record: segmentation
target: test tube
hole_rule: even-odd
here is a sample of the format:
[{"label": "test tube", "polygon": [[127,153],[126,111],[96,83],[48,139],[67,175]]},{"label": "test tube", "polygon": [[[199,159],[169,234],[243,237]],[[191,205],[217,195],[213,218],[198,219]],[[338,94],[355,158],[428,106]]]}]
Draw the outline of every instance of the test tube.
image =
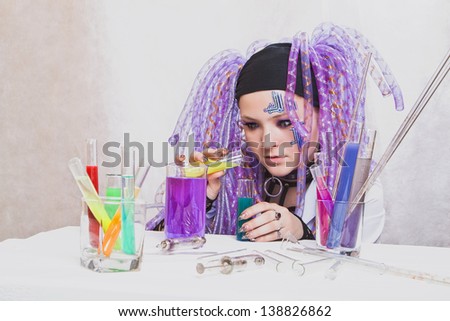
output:
[{"label": "test tube", "polygon": [[240,178],[242,179],[238,179],[237,193],[238,199],[238,208],[236,230],[236,239],[240,241],[246,241],[248,240],[245,235],[245,231],[242,230],[242,225],[246,222],[250,220],[251,218],[244,220],[240,219],[240,216],[243,211],[254,204],[254,180],[250,179],[246,179]]},{"label": "test tube", "polygon": [[220,159],[215,161],[208,161],[205,163],[208,167],[207,174],[212,174],[216,172],[221,171],[239,166],[243,160],[243,156],[241,150],[236,150]]},{"label": "test tube", "polygon": [[[128,165],[124,157],[122,157],[122,211],[121,215],[122,235],[122,248],[125,253],[130,254],[135,254],[134,216],[134,210],[135,188],[135,157],[134,150],[131,150]],[[125,156],[123,148],[122,149],[122,155]]]},{"label": "test tube", "polygon": [[319,230],[319,235],[318,239],[321,245],[325,247],[328,238],[330,221],[334,206],[332,198],[327,186],[326,182],[326,178],[321,169],[322,167],[317,165],[313,165],[309,168],[317,185],[316,189],[317,197],[317,211],[316,215],[318,215],[317,219],[319,224],[316,224],[316,226]]},{"label": "test tube", "polygon": [[[119,236],[121,229],[121,221],[122,215],[121,206],[119,206],[116,211],[112,219],[115,224],[111,226],[113,227],[106,231],[103,243],[103,252],[107,257],[112,253],[113,247],[117,240]],[[139,168],[136,174],[135,184],[135,188],[134,197],[137,198],[139,194],[145,180],[149,172],[151,166],[148,165],[142,168]]]},{"label": "test tube", "polygon": [[174,238],[166,239],[162,241],[156,246],[159,248],[163,251],[167,252],[169,251],[173,251],[183,249],[197,249],[202,247],[206,243],[206,239],[203,237],[197,236],[193,236],[195,237],[181,238]]},{"label": "test tube", "polygon": [[136,173],[135,186],[135,197],[138,197],[139,192],[143,185],[151,167],[152,166],[148,165],[144,167],[139,167]]},{"label": "test tube", "polygon": [[113,218],[119,206],[122,193],[122,178],[120,174],[106,174],[106,197],[105,208],[108,214],[111,219]]},{"label": "test tube", "polygon": [[[98,171],[97,148],[97,144],[96,139],[91,138],[86,140],[86,172],[90,179],[97,193],[98,193],[99,189],[98,182]],[[99,223],[94,216],[91,210],[89,208],[88,210],[89,230],[90,242],[92,246],[97,247],[99,242]]]},{"label": "test tube", "polygon": [[[356,195],[359,191],[368,177],[371,165],[374,146],[376,135],[376,130],[366,129],[362,138],[364,142],[361,146],[356,163],[355,172],[351,189],[350,198],[349,197],[350,203],[354,202]],[[341,242],[341,246],[348,248],[354,248],[357,242],[358,233],[357,232],[361,219],[363,207],[358,205],[352,212],[348,211],[346,215],[342,232]],[[364,196],[358,202],[364,202]]]},{"label": "test tube", "polygon": [[[209,159],[204,163],[207,167],[207,174],[212,174],[221,171],[239,166],[242,162],[243,156],[240,150],[235,151],[226,155],[219,159]],[[203,168],[201,167],[191,166],[193,167],[188,167],[184,168],[186,177],[197,177],[203,174]]]},{"label": "test tube", "polygon": [[72,158],[68,164],[70,170],[89,208],[97,221],[97,222],[101,223],[103,231],[106,231],[110,225],[111,221],[104,207],[103,203],[89,177],[86,173],[79,158]]},{"label": "test tube", "polygon": [[363,123],[355,122],[351,126],[352,130],[349,136],[349,142],[346,143],[344,151],[344,158],[340,165],[339,179],[337,183],[336,197],[335,199],[329,232],[326,246],[329,248],[335,248],[340,245],[340,241],[341,237],[344,220],[348,209],[348,205],[355,168],[360,144],[359,145]]}]

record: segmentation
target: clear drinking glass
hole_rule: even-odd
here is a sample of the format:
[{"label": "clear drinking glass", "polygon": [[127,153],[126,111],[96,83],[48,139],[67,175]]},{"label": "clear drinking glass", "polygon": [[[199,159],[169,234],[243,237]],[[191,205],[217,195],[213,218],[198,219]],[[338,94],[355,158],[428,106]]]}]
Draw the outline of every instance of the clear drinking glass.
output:
[{"label": "clear drinking glass", "polygon": [[[352,256],[359,256],[362,236],[362,230],[365,202],[335,202],[334,205],[340,207],[340,211],[347,214],[343,218],[343,222],[336,222],[336,224],[325,215],[320,215],[320,211],[326,211],[330,205],[328,200],[317,200],[316,217],[316,240],[318,247],[335,253],[339,253]],[[353,208],[350,214],[349,211]]]},{"label": "clear drinking glass", "polygon": [[[94,200],[90,199],[82,199],[82,207],[80,227],[80,237],[81,265],[91,270],[98,272],[111,272],[132,271],[139,270],[141,266],[144,241],[144,237],[147,208],[145,202],[133,201],[132,203],[116,198],[102,197]],[[96,212],[100,210],[104,211],[107,208],[117,208],[112,220],[105,217],[105,221],[99,222],[99,242],[98,246],[93,246],[89,239],[89,225],[88,208]],[[123,226],[127,229],[127,233],[123,233]]]},{"label": "clear drinking glass", "polygon": [[205,233],[206,207],[206,189],[207,179],[206,181],[207,167],[202,164],[195,166],[187,164],[181,166],[174,163],[166,165],[166,196],[165,209],[166,213],[165,220],[165,233],[168,238],[174,238],[198,236],[202,237]]}]

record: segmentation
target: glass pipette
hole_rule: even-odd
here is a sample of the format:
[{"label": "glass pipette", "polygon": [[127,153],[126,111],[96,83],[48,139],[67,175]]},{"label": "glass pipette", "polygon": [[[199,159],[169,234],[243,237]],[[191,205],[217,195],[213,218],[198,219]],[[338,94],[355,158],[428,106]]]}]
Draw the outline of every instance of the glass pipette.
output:
[{"label": "glass pipette", "polygon": [[197,260],[203,260],[208,258],[212,258],[213,257],[222,255],[227,254],[239,252],[245,251],[248,249],[244,248],[240,248],[242,249],[228,251],[224,252],[216,253],[199,257],[198,256]]},{"label": "glass pipette", "polygon": [[271,256],[266,253],[263,253],[256,250],[253,251],[269,259],[274,264],[276,272],[282,273],[291,272],[295,273],[298,277],[299,276],[303,275],[303,270],[300,271],[292,269],[292,265],[287,262],[279,260]]},{"label": "glass pipette", "polygon": [[416,280],[420,280],[443,285],[450,285],[450,277],[446,277],[423,272],[406,269],[388,265],[381,263],[356,257],[341,255],[333,253],[323,250],[304,247],[303,248],[295,247],[286,249],[289,250],[306,254],[324,257],[334,259],[339,261],[351,263],[361,267],[367,268],[367,269],[378,272],[380,274],[389,274],[397,276],[400,276]]},{"label": "glass pipette", "polygon": [[249,254],[245,255],[233,257],[227,256],[222,257],[219,262],[212,262],[212,265],[205,265],[202,263],[197,263],[196,270],[198,274],[203,274],[208,271],[213,273],[230,274],[233,272],[238,272],[262,267],[265,263],[265,260],[263,256],[254,254]]},{"label": "glass pipette", "polygon": [[285,258],[292,262],[291,264],[291,268],[298,276],[302,276],[311,274],[312,272],[317,271],[325,264],[329,265],[329,259],[327,258],[311,261],[307,262],[303,262],[296,259],[275,251],[270,250],[266,250],[265,252],[269,252]]},{"label": "glass pipette", "polygon": [[266,253],[269,253],[277,255],[289,260],[291,262],[290,267],[293,271],[294,271],[300,276],[304,274],[305,270],[301,262],[294,259],[290,257],[272,250],[265,250]]},{"label": "glass pipette", "polygon": [[197,249],[202,247],[206,243],[206,239],[203,237],[197,236],[193,236],[195,237],[181,238],[176,238],[166,239],[160,242],[157,246],[161,251],[165,251],[165,252],[178,250],[183,249]]}]

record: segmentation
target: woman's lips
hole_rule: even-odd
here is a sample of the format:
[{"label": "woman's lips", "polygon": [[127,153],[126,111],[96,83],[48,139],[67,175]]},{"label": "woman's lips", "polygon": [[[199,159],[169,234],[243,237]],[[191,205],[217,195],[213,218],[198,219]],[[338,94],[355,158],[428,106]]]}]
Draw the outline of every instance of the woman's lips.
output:
[{"label": "woman's lips", "polygon": [[278,163],[282,161],[285,157],[286,156],[265,156],[266,162]]}]

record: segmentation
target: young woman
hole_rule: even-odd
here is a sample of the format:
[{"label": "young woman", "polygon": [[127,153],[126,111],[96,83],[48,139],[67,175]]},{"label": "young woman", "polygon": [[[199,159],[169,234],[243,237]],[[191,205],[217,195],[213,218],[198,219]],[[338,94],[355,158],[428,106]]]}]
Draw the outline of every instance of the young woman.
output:
[{"label": "young woman", "polygon": [[[291,43],[264,44],[256,43],[250,47],[247,60],[237,52],[227,51],[220,53],[209,61],[199,74],[172,136],[169,141],[174,145],[193,134],[195,141],[200,143],[191,160],[202,161],[205,153],[242,148],[252,162],[234,169],[209,175],[207,190],[207,233],[232,234],[236,233],[237,211],[236,183],[238,178],[253,178],[256,183],[256,193],[257,203],[243,212],[240,218],[249,219],[240,229],[250,241],[270,241],[288,237],[298,239],[314,239],[315,203],[316,187],[309,172],[316,151],[332,155],[348,137],[350,122],[354,113],[358,122],[364,122],[364,97],[356,107],[357,93],[363,78],[363,67],[366,54],[371,51],[383,75],[372,74],[383,94],[393,93],[397,109],[402,109],[402,97],[395,80],[379,55],[362,36],[353,30],[329,24],[319,26],[315,31],[310,44],[305,33],[296,34]],[[377,183],[367,194],[363,235],[365,241],[374,242],[380,236],[384,223],[384,213],[382,191]],[[338,162],[335,158],[328,166],[328,186],[331,191],[335,183]]]}]

